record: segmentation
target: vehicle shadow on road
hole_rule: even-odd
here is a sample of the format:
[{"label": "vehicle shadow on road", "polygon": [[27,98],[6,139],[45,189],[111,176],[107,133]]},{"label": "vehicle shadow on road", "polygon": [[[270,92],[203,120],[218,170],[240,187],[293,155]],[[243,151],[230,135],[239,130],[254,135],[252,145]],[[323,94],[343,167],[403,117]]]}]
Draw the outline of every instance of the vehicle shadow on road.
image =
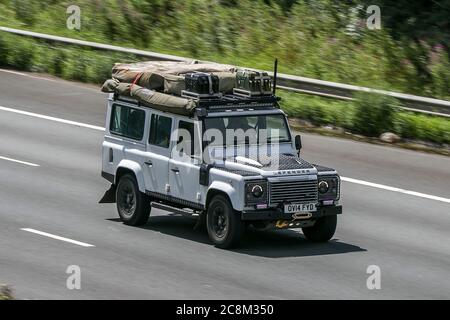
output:
[{"label": "vehicle shadow on road", "polygon": [[[251,228],[248,228],[239,247],[230,251],[242,254],[271,258],[316,256],[340,254],[355,252],[365,252],[367,250],[356,245],[342,242],[337,239],[333,239],[327,243],[311,243],[305,239],[300,230],[284,230],[262,231]],[[151,216],[148,223],[140,228],[154,231],[184,239],[210,245],[210,242],[205,228],[194,230],[195,220],[180,216],[174,215],[162,215],[160,216]],[[117,221],[117,219],[109,219],[112,221]]]},{"label": "vehicle shadow on road", "polygon": [[300,229],[262,231],[248,228],[246,233],[242,241],[242,245],[233,251],[245,254],[270,258],[301,257],[331,255],[355,252],[364,252],[368,250],[355,245],[343,242],[335,238],[326,243],[313,243],[305,239]]}]

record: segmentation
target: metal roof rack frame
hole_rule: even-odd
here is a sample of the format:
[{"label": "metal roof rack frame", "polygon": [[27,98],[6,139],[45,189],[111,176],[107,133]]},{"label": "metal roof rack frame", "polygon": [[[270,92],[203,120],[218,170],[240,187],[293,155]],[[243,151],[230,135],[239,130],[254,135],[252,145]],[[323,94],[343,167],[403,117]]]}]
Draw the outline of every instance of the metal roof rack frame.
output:
[{"label": "metal roof rack frame", "polygon": [[[204,117],[211,113],[236,110],[242,111],[265,110],[275,109],[275,108],[279,109],[279,102],[281,98],[274,95],[265,95],[248,97],[234,94],[226,94],[219,97],[212,97],[209,99],[205,98],[201,99],[192,99],[197,101],[197,106],[194,110],[194,114],[200,117]],[[113,96],[113,100],[137,105],[139,107],[153,108],[132,97],[120,95],[114,92]]]}]

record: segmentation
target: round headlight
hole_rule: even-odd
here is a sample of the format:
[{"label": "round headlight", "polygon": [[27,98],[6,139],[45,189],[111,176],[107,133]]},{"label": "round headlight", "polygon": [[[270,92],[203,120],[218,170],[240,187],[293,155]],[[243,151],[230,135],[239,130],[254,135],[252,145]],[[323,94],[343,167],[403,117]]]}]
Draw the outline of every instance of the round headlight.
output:
[{"label": "round headlight", "polygon": [[320,181],[318,187],[319,192],[323,194],[327,193],[329,189],[329,184],[325,181]]},{"label": "round headlight", "polygon": [[262,196],[263,194],[263,188],[259,185],[255,185],[254,187],[253,185],[252,191],[251,189],[252,195],[256,198],[258,198]]}]

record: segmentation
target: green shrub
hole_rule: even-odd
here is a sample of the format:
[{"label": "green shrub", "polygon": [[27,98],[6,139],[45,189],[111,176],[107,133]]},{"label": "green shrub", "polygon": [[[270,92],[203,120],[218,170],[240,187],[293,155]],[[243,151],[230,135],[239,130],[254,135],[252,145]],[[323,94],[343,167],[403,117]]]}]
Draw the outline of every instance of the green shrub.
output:
[{"label": "green shrub", "polygon": [[432,142],[440,144],[450,144],[450,120],[446,118],[435,117],[435,116],[420,115],[408,112],[400,112],[395,117],[394,124],[395,132],[405,138]]},{"label": "green shrub", "polygon": [[0,66],[6,66],[7,64],[8,51],[9,51],[7,44],[7,43],[4,38],[0,35]]},{"label": "green shrub", "polygon": [[63,78],[65,79],[78,81],[82,81],[87,82],[87,75],[88,61],[81,49],[80,50],[72,49],[64,62],[63,73]]},{"label": "green shrub", "polygon": [[281,103],[280,103],[283,110],[290,116],[300,118],[308,121],[317,126],[326,125],[332,125],[348,129],[352,129],[352,121],[354,109],[352,105],[348,102],[319,97],[310,95],[293,93],[280,90],[276,94],[282,98]]},{"label": "green shrub", "polygon": [[100,58],[97,62],[97,63],[88,67],[87,76],[88,81],[94,83],[102,83],[107,79],[111,77],[111,71],[113,64],[112,60],[110,58],[106,57],[98,57]]},{"label": "green shrub", "polygon": [[65,58],[59,57],[62,53],[62,50],[58,46],[54,46],[38,43],[40,42],[35,42],[33,46],[34,46],[35,50],[35,55],[32,68],[32,71],[52,74],[58,76],[62,76],[62,71],[63,67],[62,64]]},{"label": "green shrub", "polygon": [[438,58],[436,58],[437,62],[431,66],[431,72],[433,79],[432,89],[433,95],[439,98],[445,99],[450,96],[450,57],[446,54],[442,53]]},{"label": "green shrub", "polygon": [[33,25],[36,21],[36,17],[39,12],[39,2],[37,2],[33,0],[13,0],[11,1],[17,19],[18,19],[28,25]]},{"label": "green shrub", "polygon": [[18,70],[29,71],[33,64],[34,54],[35,52],[33,44],[34,43],[26,39],[18,37],[13,38],[9,38],[8,43],[8,56],[6,65],[10,67],[14,68]]},{"label": "green shrub", "polygon": [[99,84],[104,82],[107,79],[111,77],[111,71],[113,66],[115,62],[125,61],[127,60],[121,60],[121,58],[116,58],[116,55],[112,54],[100,54],[95,52],[90,54],[88,59],[89,61],[89,65],[87,69],[87,80],[90,82]]},{"label": "green shrub", "polygon": [[354,102],[355,110],[352,123],[353,123],[352,131],[368,136],[377,136],[384,132],[392,130],[393,126],[393,117],[398,103],[396,99],[383,95],[371,93],[359,93],[354,96],[355,100]]},{"label": "green shrub", "polygon": [[55,52],[51,55],[50,66],[50,73],[61,78],[64,73],[64,62],[66,59],[66,53],[61,49],[56,49]]},{"label": "green shrub", "polygon": [[410,139],[414,138],[418,136],[418,128],[415,119],[417,118],[407,113],[400,113],[395,117],[394,124],[394,132],[405,138],[410,138]]}]

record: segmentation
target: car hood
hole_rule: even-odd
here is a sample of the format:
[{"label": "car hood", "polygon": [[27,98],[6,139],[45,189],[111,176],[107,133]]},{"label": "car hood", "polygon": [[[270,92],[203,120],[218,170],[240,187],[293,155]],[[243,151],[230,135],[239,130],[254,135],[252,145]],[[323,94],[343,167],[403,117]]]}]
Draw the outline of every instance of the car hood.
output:
[{"label": "car hood", "polygon": [[225,161],[217,162],[214,167],[223,170],[245,176],[259,175],[264,176],[296,175],[317,174],[317,170],[315,166],[296,155],[290,154],[273,154],[275,155],[241,156],[227,157]]}]

